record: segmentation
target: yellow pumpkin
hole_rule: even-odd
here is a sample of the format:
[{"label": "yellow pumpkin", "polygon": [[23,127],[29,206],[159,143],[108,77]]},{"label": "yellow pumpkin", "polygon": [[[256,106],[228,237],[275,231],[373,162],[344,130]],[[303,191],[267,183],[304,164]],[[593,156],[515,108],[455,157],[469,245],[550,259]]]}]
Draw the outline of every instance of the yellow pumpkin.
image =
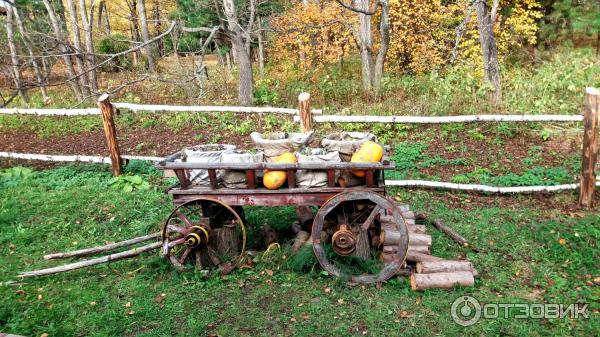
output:
[{"label": "yellow pumpkin", "polygon": [[[359,163],[363,163],[378,162],[382,160],[383,154],[383,147],[376,143],[372,141],[365,141],[358,150],[352,155],[351,162]],[[358,177],[364,177],[367,173],[363,170],[355,170],[351,173]]]},{"label": "yellow pumpkin", "polygon": [[[263,184],[266,188],[271,190],[280,188],[285,182],[287,178],[286,171],[277,171],[265,170],[263,178]],[[297,163],[297,158],[293,153],[284,153],[272,159],[274,163]]]}]

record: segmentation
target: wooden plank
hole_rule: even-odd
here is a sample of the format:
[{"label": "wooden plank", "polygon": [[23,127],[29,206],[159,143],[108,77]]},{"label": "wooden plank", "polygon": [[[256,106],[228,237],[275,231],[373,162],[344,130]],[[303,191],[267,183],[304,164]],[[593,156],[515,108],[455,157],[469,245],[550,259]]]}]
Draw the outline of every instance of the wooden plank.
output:
[{"label": "wooden plank", "polygon": [[336,183],[335,178],[335,170],[331,169],[328,169],[327,171],[328,187],[335,187]]},{"label": "wooden plank", "polygon": [[[175,205],[179,205],[183,203],[194,199],[200,196],[209,196],[229,205],[234,206],[285,206],[289,205],[294,206],[320,206],[339,192],[305,192],[303,193],[295,193],[269,194],[265,193],[259,194],[223,194],[225,193],[196,195],[192,194],[173,194],[173,201]],[[221,189],[215,191],[223,190]]]},{"label": "wooden plank", "polygon": [[286,174],[287,178],[288,188],[294,188],[296,187],[295,170],[291,169],[287,169],[289,170],[286,170]]},{"label": "wooden plank", "polygon": [[367,169],[382,170],[389,170],[395,168],[395,163],[391,162],[389,164],[375,163],[358,163],[346,162],[324,163],[272,163],[268,162],[260,163],[201,163],[179,162],[171,162],[161,161],[156,166],[157,168],[164,169],[214,169],[237,170],[246,170],[250,169],[259,170],[275,170],[284,171],[289,169],[322,170],[332,169],[345,170],[363,170]]},{"label": "wooden plank", "polygon": [[208,171],[208,175],[211,189],[217,189],[218,187],[218,182],[217,178],[216,171],[215,169],[209,169]]},{"label": "wooden plank", "polygon": [[247,187],[249,189],[255,189],[256,187],[255,175],[255,171],[253,170],[247,170],[245,171],[246,175],[246,179]]},{"label": "wooden plank", "polygon": [[202,195],[223,195],[227,194],[236,195],[252,195],[257,194],[278,195],[300,193],[335,193],[335,194],[346,191],[365,191],[384,192],[383,186],[379,187],[367,188],[363,185],[349,188],[336,187],[332,188],[326,187],[310,187],[282,188],[275,190],[270,190],[265,188],[249,189],[238,189],[224,188],[212,189],[207,186],[191,185],[189,188],[183,189],[179,187],[172,187],[167,190],[169,194]]}]

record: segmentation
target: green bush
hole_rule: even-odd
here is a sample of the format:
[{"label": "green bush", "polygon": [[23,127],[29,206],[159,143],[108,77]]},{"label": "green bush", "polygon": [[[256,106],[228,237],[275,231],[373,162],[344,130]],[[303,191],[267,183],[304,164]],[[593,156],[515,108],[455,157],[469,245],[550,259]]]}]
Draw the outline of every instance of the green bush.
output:
[{"label": "green bush", "polygon": [[[127,42],[128,38],[121,34],[114,34],[109,37],[106,37],[101,40],[100,41],[97,46],[97,52],[104,54],[115,54],[123,52],[131,48],[130,44]],[[130,69],[132,65],[131,55],[122,55],[111,60],[107,65],[102,68],[103,71],[118,71],[124,69]]]}]

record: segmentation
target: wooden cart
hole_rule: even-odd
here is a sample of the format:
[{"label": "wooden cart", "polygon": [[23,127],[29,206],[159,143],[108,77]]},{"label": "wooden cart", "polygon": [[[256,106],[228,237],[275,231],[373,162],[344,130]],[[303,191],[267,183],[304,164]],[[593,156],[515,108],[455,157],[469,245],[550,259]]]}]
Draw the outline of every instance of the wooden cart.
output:
[{"label": "wooden cart", "polygon": [[[316,206],[320,208],[305,230],[309,232],[314,252],[321,266],[331,275],[344,278],[353,283],[371,283],[384,281],[395,275],[403,265],[408,247],[408,231],[400,210],[391,198],[386,197],[383,172],[396,166],[385,157],[380,163],[253,163],[249,164],[227,163],[202,163],[180,162],[181,154],[177,153],[156,164],[157,168],[174,171],[179,182],[166,191],[173,196],[175,208],[162,228],[162,254],[179,270],[195,267],[201,269],[216,267],[227,273],[244,260],[247,236],[243,206]],[[315,170],[327,173],[327,186],[306,188],[296,186],[296,170]],[[275,190],[264,189],[257,178],[263,170],[286,171],[288,185]],[[233,170],[245,173],[247,189],[234,189],[221,186],[218,180],[219,170]],[[336,174],[360,170],[365,172],[363,184],[351,187],[339,187],[336,178]],[[188,171],[199,169],[208,171],[209,184],[205,186],[191,184]]]}]

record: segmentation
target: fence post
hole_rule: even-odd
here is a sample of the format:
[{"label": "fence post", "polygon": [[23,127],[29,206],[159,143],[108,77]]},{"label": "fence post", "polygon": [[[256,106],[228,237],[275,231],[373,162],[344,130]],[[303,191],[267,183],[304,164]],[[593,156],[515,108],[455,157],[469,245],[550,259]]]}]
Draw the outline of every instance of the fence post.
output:
[{"label": "fence post", "polygon": [[593,207],[594,197],[594,192],[596,181],[596,164],[598,156],[598,150],[599,146],[598,139],[598,128],[600,111],[600,89],[589,87],[586,90],[584,109],[584,131],[582,155],[582,162],[580,182],[580,191],[579,202],[580,206],[589,208]]},{"label": "fence post", "polygon": [[116,109],[110,102],[108,94],[104,94],[98,98],[97,104],[101,111],[104,129],[111,160],[113,176],[118,176],[122,174],[123,159],[121,157],[118,145],[115,125],[114,123],[113,114]]},{"label": "fence post", "polygon": [[302,133],[308,133],[312,128],[312,116],[310,104],[310,93],[303,92],[298,96],[299,108],[300,124]]}]

